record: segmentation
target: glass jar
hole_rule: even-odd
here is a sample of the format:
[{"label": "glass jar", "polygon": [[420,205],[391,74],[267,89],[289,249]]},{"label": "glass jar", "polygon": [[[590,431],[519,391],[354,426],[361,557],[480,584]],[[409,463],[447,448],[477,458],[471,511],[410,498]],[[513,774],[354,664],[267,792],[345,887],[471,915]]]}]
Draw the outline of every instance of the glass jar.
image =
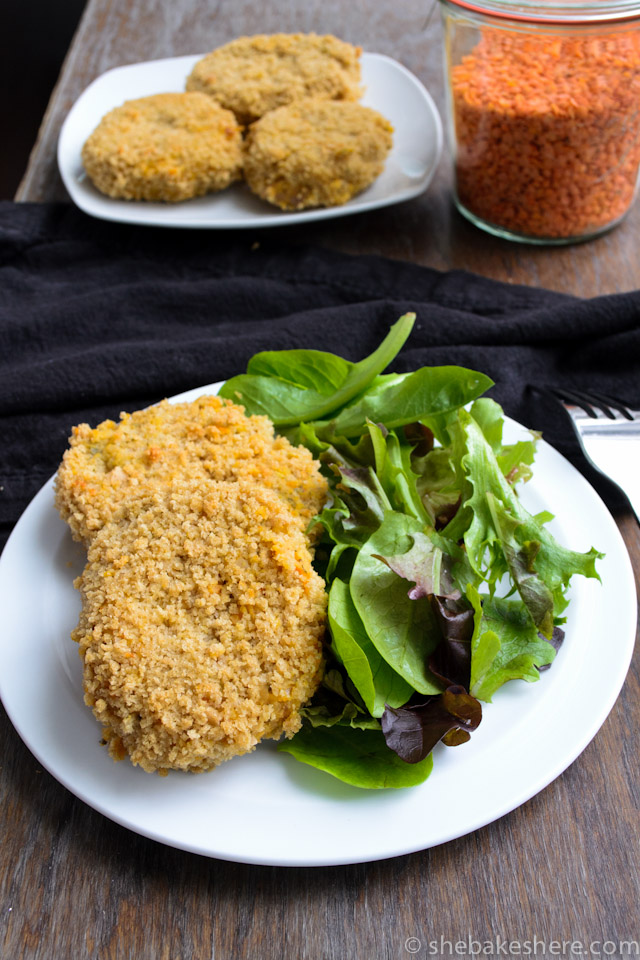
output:
[{"label": "glass jar", "polygon": [[455,163],[455,201],[461,213],[482,229],[513,240],[549,244],[563,244],[596,237],[623,219],[635,199],[640,161],[640,4],[628,0],[581,2],[571,0],[530,2],[441,0],[445,35],[449,134]]}]

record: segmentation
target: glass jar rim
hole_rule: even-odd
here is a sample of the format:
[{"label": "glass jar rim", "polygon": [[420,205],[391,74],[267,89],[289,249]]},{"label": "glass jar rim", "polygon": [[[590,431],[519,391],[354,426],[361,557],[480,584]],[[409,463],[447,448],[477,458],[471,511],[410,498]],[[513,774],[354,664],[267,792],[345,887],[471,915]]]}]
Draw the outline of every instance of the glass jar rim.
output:
[{"label": "glass jar rim", "polygon": [[505,19],[537,23],[573,24],[584,23],[601,23],[640,19],[640,4],[635,0],[610,0],[610,2],[577,0],[551,0],[547,2],[535,0],[487,0],[483,3],[473,0],[441,0],[444,6],[453,6],[472,12]]}]

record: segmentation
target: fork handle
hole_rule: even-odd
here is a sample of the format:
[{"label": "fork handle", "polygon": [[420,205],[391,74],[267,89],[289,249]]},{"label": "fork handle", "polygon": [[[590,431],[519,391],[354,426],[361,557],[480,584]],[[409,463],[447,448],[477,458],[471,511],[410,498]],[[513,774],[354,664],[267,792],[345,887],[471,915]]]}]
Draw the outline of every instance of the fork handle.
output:
[{"label": "fork handle", "polygon": [[626,489],[621,488],[626,495],[629,501],[638,522],[640,525],[640,479],[634,477],[632,482],[626,480]]},{"label": "fork handle", "polygon": [[591,458],[589,458],[593,464],[603,476],[615,483],[628,500],[632,508],[638,522],[640,525],[640,471],[629,467],[629,465],[618,461],[613,458],[609,463],[606,472],[598,467]]}]

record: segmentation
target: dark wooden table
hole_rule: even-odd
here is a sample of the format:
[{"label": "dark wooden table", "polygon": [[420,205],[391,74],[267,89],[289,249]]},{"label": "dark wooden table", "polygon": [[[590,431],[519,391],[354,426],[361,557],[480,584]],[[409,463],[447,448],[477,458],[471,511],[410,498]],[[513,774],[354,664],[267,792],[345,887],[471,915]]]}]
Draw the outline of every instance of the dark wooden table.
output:
[{"label": "dark wooden table", "polygon": [[[521,808],[471,835],[425,852],[376,863],[332,868],[281,868],[238,865],[186,854],[132,834],[85,806],[41,769],[2,714],[3,756],[0,769],[3,838],[1,847],[0,950],[1,958],[104,958],[140,960],[322,958],[388,958],[414,955],[469,956],[482,945],[486,955],[508,955],[505,941],[519,941],[523,955],[535,948],[536,956],[576,956],[580,940],[585,956],[620,955],[618,941],[640,940],[638,826],[640,799],[640,670],[637,656],[620,698],[595,740],[561,777]],[[203,52],[244,33],[286,31],[330,32],[401,61],[423,81],[443,108],[442,41],[439,13],[432,0],[288,0],[261,0],[213,0],[208,5],[192,0],[90,0],[51,100],[16,200],[43,201],[68,199],[56,169],[55,150],[60,125],[75,99],[92,79],[113,66],[149,59]],[[282,232],[347,252],[377,253],[443,269],[463,267],[489,277],[588,296],[640,288],[640,204],[609,236],[562,250],[511,244],[481,234],[452,209],[449,158],[446,150],[434,181],[424,197],[394,208]],[[640,571],[640,531],[630,512],[616,517],[636,570]],[[452,943],[435,952],[428,943],[441,938]],[[472,937],[471,952],[455,945]]]}]

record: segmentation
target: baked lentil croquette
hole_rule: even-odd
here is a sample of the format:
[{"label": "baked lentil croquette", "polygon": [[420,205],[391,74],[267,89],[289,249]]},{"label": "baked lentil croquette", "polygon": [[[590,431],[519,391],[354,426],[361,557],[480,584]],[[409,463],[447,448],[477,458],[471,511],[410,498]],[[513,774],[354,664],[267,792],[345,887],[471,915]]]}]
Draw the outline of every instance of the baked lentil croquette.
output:
[{"label": "baked lentil croquette", "polygon": [[128,101],[105,115],[82,148],[82,158],[86,173],[98,190],[111,197],[132,200],[178,202],[224,189],[242,176],[242,134],[233,114],[201,92],[159,94]]},{"label": "baked lentil croquette", "polygon": [[251,190],[265,200],[285,210],[294,210],[343,204],[372,183],[382,171],[391,146],[393,129],[390,123],[376,111],[357,103],[312,99],[271,111],[250,127],[245,146],[245,178]]},{"label": "baked lentil croquette", "polygon": [[90,545],[87,567],[76,583],[84,599],[79,625],[73,634],[84,663],[85,700],[102,725],[111,755],[118,760],[126,754],[146,771],[205,771],[234,756],[250,752],[261,739],[293,735],[300,725],[299,707],[312,696],[320,680],[322,665],[321,639],[325,617],[325,584],[312,568],[309,548],[292,511],[273,493],[247,483],[177,481],[129,503],[117,520],[105,524]]},{"label": "baked lentil croquette", "polygon": [[187,80],[187,89],[200,91],[209,95],[235,114],[240,124],[251,123],[269,111],[300,99],[312,96],[332,100],[357,100],[361,95],[360,59],[361,49],[330,35],[310,34],[277,34],[240,37],[216,49],[197,62]]},{"label": "baked lentil croquette", "polygon": [[149,485],[168,484],[179,478],[226,480],[249,480],[279,494],[298,516],[301,529],[305,529],[311,519],[321,508],[326,497],[327,485],[309,451],[302,447],[294,447],[285,437],[276,437],[270,420],[263,416],[246,416],[242,407],[216,396],[203,396],[192,402],[172,404],[166,401],[132,414],[122,414],[119,423],[109,419],[92,429],[86,422],[74,428],[55,481],[55,503],[62,517],[69,525],[75,538],[88,544],[105,523],[113,519],[127,499],[141,496]]}]

